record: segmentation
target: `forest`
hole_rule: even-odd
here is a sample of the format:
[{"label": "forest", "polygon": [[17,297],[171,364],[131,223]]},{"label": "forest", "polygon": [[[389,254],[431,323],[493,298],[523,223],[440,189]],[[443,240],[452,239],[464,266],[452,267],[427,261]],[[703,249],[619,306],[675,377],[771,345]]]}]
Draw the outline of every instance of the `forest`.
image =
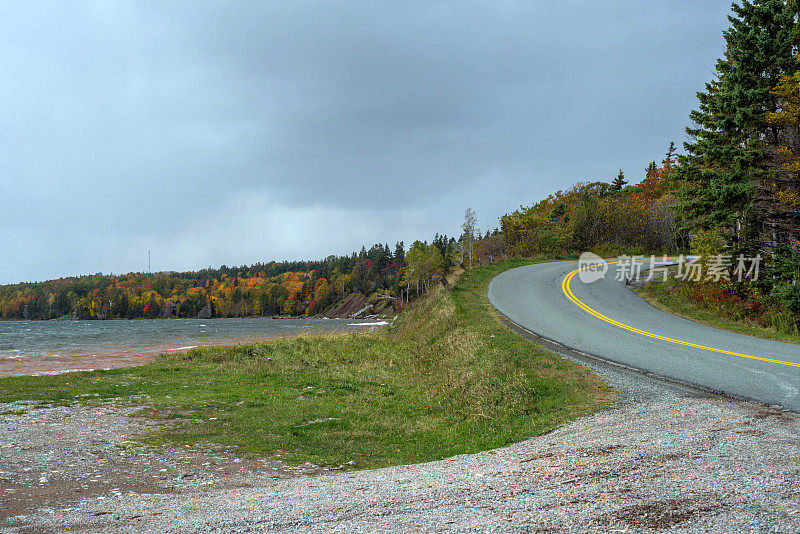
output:
[{"label": "forest", "polygon": [[644,169],[628,177],[621,168],[615,177],[584,181],[500,217],[498,229],[478,232],[475,212],[467,208],[459,239],[436,235],[432,241],[416,241],[406,251],[401,241],[393,247],[380,243],[349,256],[330,256],[322,260],[258,264],[181,273],[135,273],[119,276],[94,275],[40,282],[0,286],[0,315],[1,319],[208,317],[325,315],[354,293],[372,302],[381,299],[397,311],[438,282],[457,265],[467,268],[511,257],[570,257],[588,249],[604,256],[664,254],[721,254],[762,258],[760,279],[728,283],[719,294],[746,303],[757,311],[761,305],[777,306],[800,318],[800,99],[800,11],[796,0],[759,0],[734,4],[729,27],[724,33],[726,51],[716,62],[714,76],[698,94],[698,108],[689,113],[690,123],[681,154],[673,142]]},{"label": "forest", "polygon": [[454,261],[455,240],[437,234],[431,243],[415,242],[406,253],[403,242],[398,242],[393,250],[386,244],[378,244],[347,256],[331,256],[319,261],[273,262],[178,273],[133,273],[116,276],[98,274],[33,283],[24,283],[0,286],[0,319],[53,319],[57,318],[96,319],[169,318],[322,315],[352,293],[392,302],[391,308],[398,310],[451,268]]}]

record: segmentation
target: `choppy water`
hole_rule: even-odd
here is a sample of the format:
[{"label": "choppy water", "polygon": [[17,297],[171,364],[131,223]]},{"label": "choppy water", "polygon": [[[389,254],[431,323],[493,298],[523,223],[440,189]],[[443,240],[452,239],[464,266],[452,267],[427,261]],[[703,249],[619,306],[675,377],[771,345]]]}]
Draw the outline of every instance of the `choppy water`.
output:
[{"label": "choppy water", "polygon": [[31,374],[89,368],[112,367],[135,364],[158,353],[185,350],[198,346],[244,342],[303,333],[321,333],[371,329],[369,321],[303,319],[236,318],[232,319],[174,319],[94,321],[0,321],[0,376],[11,374]]}]

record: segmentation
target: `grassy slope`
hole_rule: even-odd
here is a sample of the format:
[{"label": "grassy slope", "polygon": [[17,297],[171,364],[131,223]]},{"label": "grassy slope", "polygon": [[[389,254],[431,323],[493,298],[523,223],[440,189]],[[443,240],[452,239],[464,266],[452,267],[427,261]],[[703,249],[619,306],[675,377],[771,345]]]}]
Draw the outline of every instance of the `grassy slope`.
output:
[{"label": "grassy slope", "polygon": [[451,289],[440,289],[409,307],[391,330],[370,334],[344,334],[279,340],[244,346],[196,349],[183,354],[164,355],[150,364],[133,368],[37,377],[0,378],[0,401],[28,399],[46,402],[99,402],[112,399],[142,404],[144,415],[169,422],[147,439],[154,442],[215,443],[233,447],[240,451],[272,455],[290,462],[310,461],[321,464],[372,467],[424,461],[506,445],[549,430],[596,408],[613,396],[610,390],[588,371],[541,348],[500,325],[484,294],[489,280],[502,270],[526,263],[520,260],[466,272]]},{"label": "grassy slope", "polygon": [[666,282],[662,280],[653,280],[643,287],[637,290],[638,294],[652,305],[666,312],[712,327],[736,333],[773,340],[794,343],[800,343],[800,335],[766,327],[738,315],[736,309],[721,303],[716,306],[711,307],[706,303],[702,303],[687,297],[686,292],[682,291],[680,286],[681,282],[673,278],[669,278]]}]

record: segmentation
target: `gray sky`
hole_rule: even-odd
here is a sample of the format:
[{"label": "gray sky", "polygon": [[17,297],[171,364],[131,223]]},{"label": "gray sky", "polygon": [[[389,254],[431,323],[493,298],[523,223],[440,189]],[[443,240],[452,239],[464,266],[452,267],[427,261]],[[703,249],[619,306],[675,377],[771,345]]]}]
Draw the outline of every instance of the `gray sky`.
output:
[{"label": "gray sky", "polygon": [[730,2],[682,0],[475,2],[116,2],[101,0],[94,2],[0,2],[0,283],[40,280],[66,275],[147,270],[147,251],[152,250],[153,270],[184,270],[286,259],[313,259],[345,253],[373,243],[431,238],[435,232],[456,234],[467,205],[477,210],[480,228],[496,227],[500,215],[581,180],[611,180],[621,167],[633,182],[640,180],[647,162],[661,159],[670,139],[682,144],[689,112],[721,53]]}]

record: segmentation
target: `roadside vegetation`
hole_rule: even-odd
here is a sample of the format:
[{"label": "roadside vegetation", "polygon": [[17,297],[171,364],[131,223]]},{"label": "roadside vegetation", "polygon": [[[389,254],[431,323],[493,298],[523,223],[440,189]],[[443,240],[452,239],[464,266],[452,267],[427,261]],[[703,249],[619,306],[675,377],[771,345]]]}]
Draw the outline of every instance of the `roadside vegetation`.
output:
[{"label": "roadside vegetation", "polygon": [[451,286],[435,288],[407,308],[391,328],[371,334],[346,334],[276,340],[252,345],[196,349],[180,354],[163,355],[148,365],[133,368],[33,377],[0,378],[0,401],[30,400],[42,403],[117,402],[141,405],[140,415],[164,422],[144,441],[195,445],[218,444],[245,453],[265,454],[292,463],[310,461],[320,465],[366,468],[425,461],[502,446],[549,431],[577,417],[592,412],[612,398],[612,391],[587,370],[543,349],[501,325],[485,296],[488,281],[499,272],[532,261],[516,260],[467,271]]},{"label": "roadside vegetation", "polygon": [[735,285],[696,283],[669,278],[665,281],[660,279],[651,281],[636,292],[655,307],[676,315],[713,327],[737,333],[773,340],[795,343],[800,343],[800,334],[796,326],[798,318],[774,297],[749,291],[743,295],[735,293]]}]

